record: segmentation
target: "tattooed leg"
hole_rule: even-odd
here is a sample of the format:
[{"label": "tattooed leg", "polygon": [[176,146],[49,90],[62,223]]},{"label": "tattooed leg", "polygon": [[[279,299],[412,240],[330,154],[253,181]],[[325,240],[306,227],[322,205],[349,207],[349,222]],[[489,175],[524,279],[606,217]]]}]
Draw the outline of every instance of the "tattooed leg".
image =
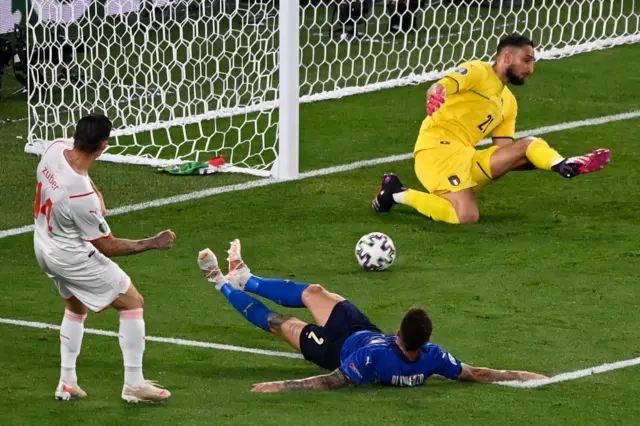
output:
[{"label": "tattooed leg", "polygon": [[297,350],[300,351],[300,335],[307,323],[295,317],[285,316],[278,313],[271,313],[268,318],[268,324],[271,332],[279,336]]}]

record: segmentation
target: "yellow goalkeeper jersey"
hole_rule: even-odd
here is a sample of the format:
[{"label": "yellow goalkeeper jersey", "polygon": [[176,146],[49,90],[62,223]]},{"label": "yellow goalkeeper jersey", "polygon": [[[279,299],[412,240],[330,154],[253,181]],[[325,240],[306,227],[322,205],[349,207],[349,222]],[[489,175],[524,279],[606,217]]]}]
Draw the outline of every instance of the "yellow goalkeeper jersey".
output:
[{"label": "yellow goalkeeper jersey", "polygon": [[514,137],[517,112],[517,102],[511,91],[502,82],[498,77],[490,64],[482,61],[471,61],[461,64],[438,82],[446,88],[446,101],[439,110],[423,121],[414,152],[439,145],[441,141],[458,142],[472,147],[489,135],[493,137]]}]

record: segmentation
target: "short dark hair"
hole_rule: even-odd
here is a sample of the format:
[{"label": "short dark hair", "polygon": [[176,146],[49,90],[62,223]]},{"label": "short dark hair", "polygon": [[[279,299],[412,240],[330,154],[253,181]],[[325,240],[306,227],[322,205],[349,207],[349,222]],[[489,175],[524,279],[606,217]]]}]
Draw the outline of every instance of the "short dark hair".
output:
[{"label": "short dark hair", "polygon": [[105,116],[101,114],[90,114],[80,119],[76,127],[74,137],[74,147],[86,153],[92,154],[99,150],[102,142],[108,139],[113,126],[110,120]]},{"label": "short dark hair", "polygon": [[519,47],[530,46],[536,48],[532,40],[525,36],[520,34],[515,33],[506,36],[501,39],[498,45],[497,50],[497,54],[500,54],[505,48],[510,47]]},{"label": "short dark hair", "polygon": [[433,329],[432,322],[427,313],[427,312],[419,308],[411,308],[405,315],[402,321],[400,329],[400,336],[404,349],[408,351],[416,351],[429,341]]}]

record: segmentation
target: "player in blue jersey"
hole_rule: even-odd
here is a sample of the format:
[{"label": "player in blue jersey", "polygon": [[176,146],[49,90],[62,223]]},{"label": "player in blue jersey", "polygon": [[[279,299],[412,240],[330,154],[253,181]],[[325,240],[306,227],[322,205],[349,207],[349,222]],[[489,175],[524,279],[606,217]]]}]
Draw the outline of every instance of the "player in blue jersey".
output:
[{"label": "player in blue jersey", "polygon": [[[351,385],[370,383],[404,387],[422,385],[429,376],[438,375],[454,380],[485,382],[543,379],[547,376],[525,371],[509,371],[475,367],[462,363],[438,345],[429,343],[433,324],[423,309],[410,309],[403,318],[400,328],[395,335],[385,334],[351,303],[339,295],[329,292],[319,285],[310,285],[287,280],[261,278],[251,274],[249,269],[241,259],[240,240],[233,240],[229,252],[229,273],[225,277],[221,271],[214,253],[209,249],[201,250],[198,256],[198,265],[205,276],[247,320],[259,328],[277,335],[303,354],[304,358],[332,372],[328,374],[297,380],[288,380],[256,384],[252,390],[258,392],[276,392],[286,390],[329,390]],[[309,324],[295,317],[281,315],[268,309],[262,302],[250,296],[247,292],[257,294],[285,307],[308,308],[317,324]]]}]

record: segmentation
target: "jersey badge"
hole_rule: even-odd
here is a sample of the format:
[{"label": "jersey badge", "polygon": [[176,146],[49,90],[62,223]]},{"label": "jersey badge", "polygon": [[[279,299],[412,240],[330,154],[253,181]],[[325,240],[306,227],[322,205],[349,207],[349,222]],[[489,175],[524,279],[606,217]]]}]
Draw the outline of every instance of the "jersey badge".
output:
[{"label": "jersey badge", "polygon": [[98,225],[98,229],[103,236],[106,236],[110,234],[111,233],[109,225],[105,222],[103,221]]},{"label": "jersey badge", "polygon": [[464,67],[456,67],[454,70],[454,72],[458,73],[463,76],[466,76],[469,72],[468,68]]},{"label": "jersey badge", "polygon": [[458,176],[454,175],[452,177],[451,175],[448,179],[451,185],[456,186],[456,187],[460,185],[461,182]]},{"label": "jersey badge", "polygon": [[358,377],[362,378],[362,375],[357,368],[353,362],[350,362],[348,366]]}]

